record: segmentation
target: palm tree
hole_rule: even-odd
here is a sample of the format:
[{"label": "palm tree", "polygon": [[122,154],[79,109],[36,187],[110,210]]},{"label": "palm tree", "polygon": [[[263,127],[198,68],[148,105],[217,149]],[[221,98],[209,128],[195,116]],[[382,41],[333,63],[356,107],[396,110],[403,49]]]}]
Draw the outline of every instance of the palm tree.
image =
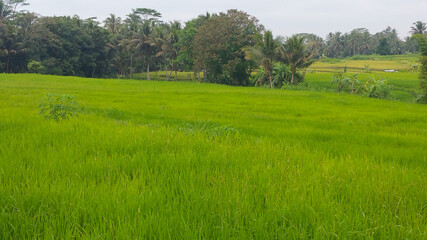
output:
[{"label": "palm tree", "polygon": [[141,59],[145,58],[146,62],[146,68],[147,80],[151,80],[150,75],[150,67],[151,61],[152,56],[156,55],[157,49],[155,42],[155,38],[153,38],[153,28],[155,27],[154,23],[147,21],[139,24],[138,28],[138,32],[131,31],[132,35],[129,41],[122,42],[127,44],[127,49],[130,53],[131,57],[131,63],[134,55],[136,59]]},{"label": "palm tree", "polygon": [[[156,36],[153,36],[152,42],[154,47],[155,45],[160,49],[156,56],[163,56],[165,62],[166,80],[169,79],[173,71],[175,72],[174,80],[177,81],[177,61],[176,59],[178,55],[179,50],[177,46],[179,39],[179,32],[181,29],[181,25],[179,21],[174,21],[169,24],[165,24],[159,27]],[[172,69],[169,76],[167,72],[167,67],[168,59],[172,65]]]},{"label": "palm tree", "polygon": [[411,26],[411,30],[410,33],[414,34],[412,35],[419,34],[424,34],[427,30],[427,24],[421,21],[416,21],[418,22],[413,23],[413,26]]},{"label": "palm tree", "polygon": [[128,48],[129,51],[134,51],[138,58],[145,58],[147,62],[146,72],[147,74],[147,80],[151,80],[150,75],[150,69],[151,57],[154,55],[155,47],[153,47],[153,39],[149,37],[151,36],[145,32],[142,32],[138,33],[134,33],[131,40],[129,41]]},{"label": "palm tree", "polygon": [[313,63],[313,54],[308,53],[305,48],[304,37],[299,36],[295,35],[294,36],[287,38],[283,46],[282,50],[282,54],[284,58],[285,63],[289,65],[291,72],[291,84],[295,83],[294,82],[294,76],[296,72],[299,68],[305,68],[309,66]]},{"label": "palm tree", "polygon": [[122,23],[122,19],[120,17],[116,17],[115,14],[110,14],[110,17],[109,17],[104,20],[104,24],[105,28],[107,28],[111,33],[116,34],[119,30]]},{"label": "palm tree", "polygon": [[260,65],[264,68],[264,72],[267,76],[270,82],[270,88],[273,88],[272,75],[273,66],[273,62],[277,60],[278,46],[277,42],[273,38],[272,32],[267,30],[264,34],[263,39],[257,46],[251,47],[251,46],[243,48],[245,55],[245,59],[254,61],[256,64]]},{"label": "palm tree", "polygon": [[12,12],[11,7],[10,5],[6,4],[5,4],[3,0],[0,0],[0,20],[6,19],[6,18],[10,16]]},{"label": "palm tree", "polygon": [[340,55],[341,55],[342,51],[344,47],[344,41],[343,36],[341,32],[337,32],[335,33],[329,33],[327,37],[327,45],[328,47],[327,51],[331,54],[328,56],[332,57],[336,57]]},{"label": "palm tree", "polygon": [[371,41],[372,41],[371,38],[370,33],[367,31],[365,31],[361,40],[361,43],[359,47],[359,51],[363,54],[367,54],[370,49],[372,44]]},{"label": "palm tree", "polygon": [[0,20],[6,19],[10,19],[14,20],[18,12],[17,11],[20,7],[29,5],[30,4],[25,1],[27,0],[5,0],[7,1],[0,0]]},{"label": "palm tree", "polygon": [[[129,50],[128,52],[129,39],[126,38],[122,35],[114,35],[111,39],[107,45],[107,48],[110,55],[111,53],[111,65],[115,67],[119,73],[120,76],[126,76],[128,70],[130,70],[130,74],[132,78],[133,74],[132,63],[132,54]],[[130,65],[129,67],[129,63],[130,61]]]},{"label": "palm tree", "polygon": [[[128,29],[132,34],[131,40],[129,41],[127,46],[128,50],[133,51],[137,58],[145,58],[147,65],[146,71],[147,75],[147,80],[151,80],[150,75],[150,70],[151,56],[156,55],[157,49],[155,39],[152,34],[153,34],[153,29],[161,22],[158,20],[162,15],[153,9],[138,8],[134,9],[132,13],[128,15],[128,17],[125,21],[127,25]],[[131,53],[131,58],[133,55]]]}]

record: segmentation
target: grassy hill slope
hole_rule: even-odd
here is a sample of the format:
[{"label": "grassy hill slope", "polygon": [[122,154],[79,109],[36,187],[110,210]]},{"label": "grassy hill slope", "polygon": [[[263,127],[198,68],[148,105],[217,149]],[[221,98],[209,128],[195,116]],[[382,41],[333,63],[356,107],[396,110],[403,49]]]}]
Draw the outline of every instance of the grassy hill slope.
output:
[{"label": "grassy hill slope", "polygon": [[[210,239],[290,239],[301,238],[324,239],[357,239],[361,238],[390,239],[425,239],[427,235],[427,106],[326,92],[292,91],[234,87],[186,82],[157,82],[126,80],[105,80],[33,75],[0,75],[0,239],[57,238],[135,238]],[[77,118],[61,122],[43,119],[38,113],[38,105],[41,97],[45,92],[74,94],[83,110]]]}]

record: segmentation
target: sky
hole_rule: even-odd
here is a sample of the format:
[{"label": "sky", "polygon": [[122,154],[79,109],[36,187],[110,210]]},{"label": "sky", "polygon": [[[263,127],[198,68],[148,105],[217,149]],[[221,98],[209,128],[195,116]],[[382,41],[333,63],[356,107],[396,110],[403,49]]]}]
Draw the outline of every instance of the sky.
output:
[{"label": "sky", "polygon": [[396,29],[402,39],[407,36],[411,26],[414,22],[420,20],[427,23],[427,0],[263,0],[259,1],[245,0],[123,0],[66,0],[26,0],[30,5],[24,9],[35,12],[43,16],[68,16],[77,15],[83,18],[97,17],[99,21],[103,21],[111,12],[123,18],[135,8],[152,8],[163,14],[162,21],[178,20],[184,22],[207,12],[214,13],[223,12],[229,9],[238,9],[244,11],[260,20],[266,29],[272,30],[274,35],[288,36],[298,33],[313,33],[325,38],[328,33],[337,31],[348,32],[356,28],[367,28],[372,34],[384,30],[388,25]]}]

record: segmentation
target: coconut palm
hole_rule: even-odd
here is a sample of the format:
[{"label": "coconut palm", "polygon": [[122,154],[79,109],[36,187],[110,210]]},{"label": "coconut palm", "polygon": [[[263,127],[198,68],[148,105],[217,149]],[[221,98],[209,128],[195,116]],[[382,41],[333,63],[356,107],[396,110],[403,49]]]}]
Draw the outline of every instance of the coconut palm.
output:
[{"label": "coconut palm", "polygon": [[111,33],[116,34],[119,30],[122,23],[122,19],[120,17],[116,17],[115,14],[110,14],[110,17],[109,17],[104,20],[104,24],[105,28],[111,32]]},{"label": "coconut palm", "polygon": [[157,50],[152,33],[153,35],[153,29],[156,25],[154,23],[147,21],[139,24],[138,28],[138,32],[132,32],[132,36],[128,42],[127,40],[127,50],[134,53],[130,55],[135,57],[137,59],[144,59],[145,57],[146,63],[146,68],[147,80],[151,80],[150,75],[150,67],[152,56],[156,55]]},{"label": "coconut palm", "polygon": [[[165,24],[158,27],[156,33],[152,37],[152,45],[158,47],[159,51],[156,56],[163,56],[165,63],[166,79],[167,81],[174,70],[175,73],[174,81],[177,81],[177,63],[176,59],[178,55],[179,50],[177,46],[179,39],[179,32],[181,29],[181,25],[179,21],[174,21],[169,24]],[[168,62],[172,64],[172,70],[168,76],[167,70],[167,66]]]},{"label": "coconut palm", "polygon": [[414,34],[412,35],[418,34],[422,34],[426,33],[427,29],[427,24],[421,21],[416,21],[418,22],[413,23],[413,26],[411,26],[411,30],[410,33]]},{"label": "coconut palm", "polygon": [[0,0],[0,20],[6,19],[7,17],[11,15],[12,11],[11,6],[7,4],[4,3],[4,1]]},{"label": "coconut palm", "polygon": [[294,76],[297,70],[301,68],[306,68],[311,65],[314,61],[313,60],[313,54],[310,54],[305,48],[304,38],[297,35],[287,38],[284,44],[282,49],[282,53],[285,63],[289,65],[291,72],[291,84],[295,83],[294,82]]},{"label": "coconut palm", "polygon": [[264,34],[263,39],[257,46],[251,47],[251,46],[243,48],[245,55],[245,59],[254,61],[257,64],[262,66],[265,74],[267,74],[270,84],[270,88],[273,88],[272,75],[273,66],[273,62],[277,60],[278,46],[279,46],[277,41],[273,39],[272,31],[266,31]]},{"label": "coconut palm", "polygon": [[340,56],[344,48],[344,40],[343,36],[341,32],[337,32],[335,33],[329,33],[327,37],[327,43],[329,55],[327,56]]}]

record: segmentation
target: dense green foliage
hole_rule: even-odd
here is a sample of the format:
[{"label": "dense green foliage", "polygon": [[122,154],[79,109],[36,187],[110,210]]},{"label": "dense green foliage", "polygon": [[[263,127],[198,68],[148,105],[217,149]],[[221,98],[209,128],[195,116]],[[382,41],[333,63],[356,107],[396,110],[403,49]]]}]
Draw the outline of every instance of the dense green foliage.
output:
[{"label": "dense green foliage", "polygon": [[[366,29],[360,28],[345,34],[338,32],[329,34],[325,40],[313,34],[300,34],[287,38],[279,37],[270,41],[277,43],[275,48],[264,52],[271,61],[269,67],[256,59],[250,60],[243,48],[251,47],[265,51],[265,31],[256,18],[238,10],[202,15],[183,24],[176,21],[163,23],[161,13],[149,8],[135,8],[123,19],[112,14],[101,23],[94,18],[82,19],[76,15],[72,17],[43,17],[25,10],[27,0],[0,0],[0,72],[13,73],[33,72],[47,74],[92,77],[109,77],[132,78],[134,74],[144,72],[147,79],[151,79],[150,71],[165,71],[165,80],[178,80],[178,71],[193,71],[200,74],[199,78],[209,82],[243,86],[252,85],[250,79],[252,70],[258,71],[258,66],[262,67],[271,87],[280,87],[281,83],[273,84],[274,77],[272,65],[277,61],[287,64],[292,73],[290,83],[297,83],[304,78],[304,70],[311,62],[312,58],[337,57],[342,58],[347,56],[377,54],[397,54],[417,52],[419,47],[414,39],[408,38],[403,41],[399,39],[396,31],[389,27],[383,31],[375,34],[370,34]],[[425,34],[425,23],[418,21],[412,26],[411,32],[415,34]],[[40,62],[41,66],[33,65]],[[295,74],[298,81],[294,82]]]},{"label": "dense green foliage", "polygon": [[[231,87],[187,82],[156,82],[125,80],[108,80],[32,75],[4,75],[0,79],[0,239],[93,239],[97,238],[138,239],[341,239],[426,239],[427,162],[426,106],[393,101],[386,101],[344,94]],[[74,94],[83,110],[79,117],[60,122],[45,119],[38,114],[38,102],[45,92]],[[311,83],[310,73],[305,83]],[[330,86],[328,75],[325,85]]]},{"label": "dense green foliage", "polygon": [[[421,52],[420,59],[421,66],[419,78],[420,78],[420,83],[421,93],[418,97],[417,100],[418,102],[427,104],[427,37],[420,34],[413,35],[415,39],[416,38],[419,44]],[[425,29],[425,24],[424,27]]]},{"label": "dense green foliage", "polygon": [[397,31],[388,26],[385,30],[371,35],[368,30],[364,28],[353,29],[350,33],[344,34],[340,32],[330,33],[324,41],[316,36],[310,38],[315,42],[317,51],[322,52],[328,57],[337,57],[341,58],[350,56],[361,55],[369,55],[373,54],[386,55],[390,54],[395,55],[407,53],[414,53],[418,51],[417,42],[407,36],[403,41],[399,39]]},{"label": "dense green foliage", "polygon": [[[366,91],[365,84],[372,76],[373,74],[376,79],[388,79],[388,84],[392,85],[391,92],[392,100],[396,100],[408,102],[414,102],[414,92],[417,92],[419,89],[419,80],[417,74],[413,74],[406,72],[398,72],[400,73],[361,73],[356,77],[360,83],[359,87],[356,94],[364,95],[368,96]],[[330,84],[334,73],[327,72],[323,73],[316,72],[318,73],[307,73],[304,83],[296,86],[286,86],[286,89],[295,90],[304,90],[326,92],[337,92],[337,84]],[[350,89],[344,89],[345,92],[351,93]],[[347,73],[349,77],[355,73]]]},{"label": "dense green foliage", "polygon": [[369,97],[384,99],[389,98],[391,94],[391,90],[392,86],[388,84],[388,80],[389,79],[380,77],[379,79],[375,78],[375,76],[371,75],[371,77],[365,82],[364,87]]},{"label": "dense green foliage", "polygon": [[254,62],[262,67],[261,71],[259,71],[260,75],[256,76],[257,79],[255,80],[257,84],[262,85],[265,81],[263,81],[267,78],[271,89],[273,86],[273,66],[274,62],[278,60],[279,54],[280,42],[274,39],[273,40],[273,35],[271,31],[266,31],[262,37],[262,39],[258,42],[256,46],[247,46],[242,50],[244,51],[246,60],[250,60],[250,61]]},{"label": "dense green foliage", "polygon": [[384,99],[388,98],[392,95],[391,91],[392,87],[388,82],[388,78],[384,78],[380,77],[378,80],[374,75],[370,75],[368,79],[363,84],[359,80],[359,73],[352,74],[340,72],[337,72],[332,75],[331,85],[337,84],[337,91],[340,92],[344,90],[352,94],[364,94],[370,97],[375,98]]},{"label": "dense green foliage", "polygon": [[203,71],[206,79],[210,82],[232,85],[247,86],[251,71],[251,63],[245,60],[245,56],[243,48],[256,45],[256,36],[262,31],[262,26],[258,25],[258,20],[242,12],[235,10],[230,10],[226,13],[214,14],[199,28],[197,33],[194,38],[194,68],[196,72]]}]

